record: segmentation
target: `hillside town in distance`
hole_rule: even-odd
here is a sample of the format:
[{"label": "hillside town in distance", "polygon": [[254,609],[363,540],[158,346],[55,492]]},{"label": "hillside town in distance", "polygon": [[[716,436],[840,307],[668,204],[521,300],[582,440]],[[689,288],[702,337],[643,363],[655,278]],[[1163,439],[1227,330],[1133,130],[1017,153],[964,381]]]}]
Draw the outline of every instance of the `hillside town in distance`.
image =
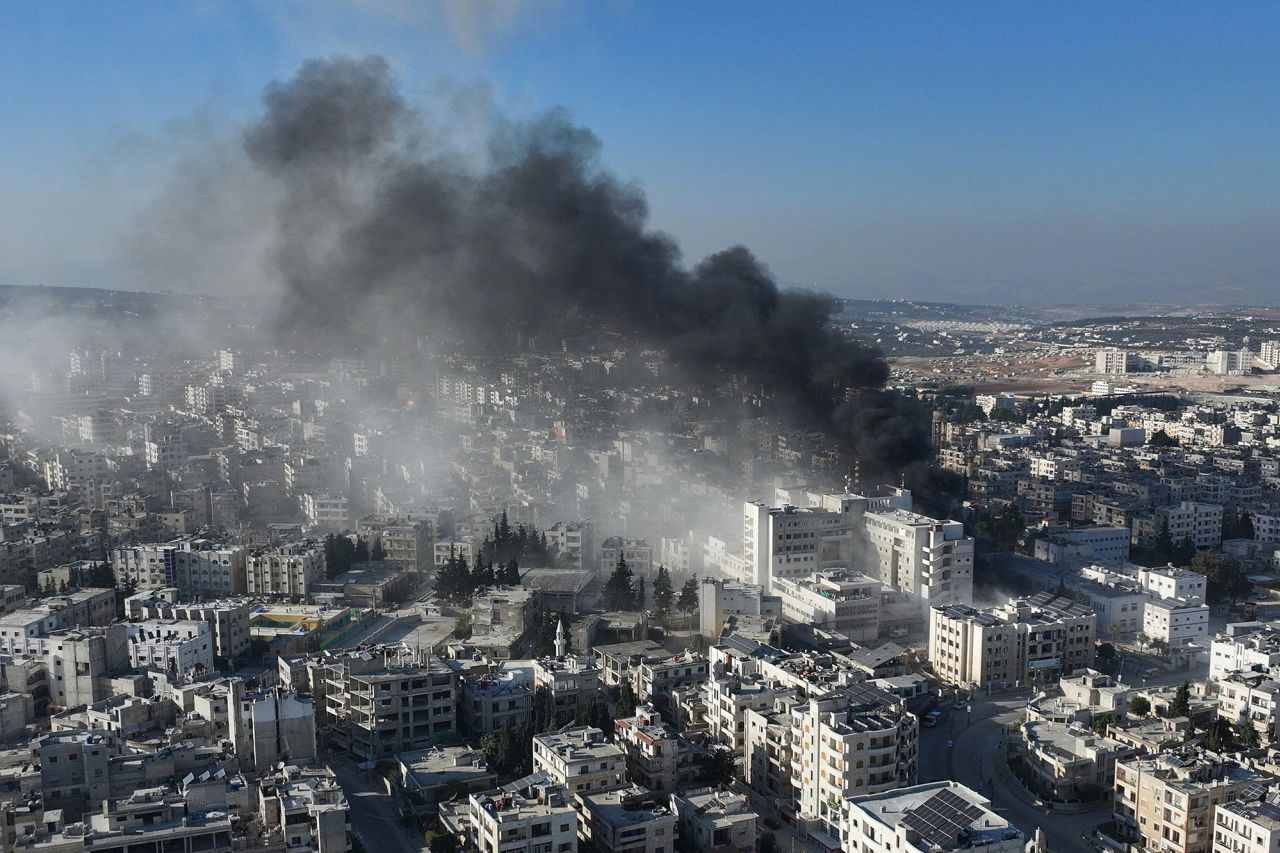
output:
[{"label": "hillside town in distance", "polygon": [[[927,412],[927,465],[886,481],[870,456],[759,407],[748,384],[725,383],[735,408],[713,407],[659,349],[607,327],[577,337],[512,335],[502,353],[422,337],[408,346],[337,355],[286,347],[253,318],[160,295],[12,288],[3,306],[65,301],[68,333],[48,340],[0,389],[0,805],[5,853],[403,853],[463,850],[485,853],[835,851],[1274,853],[1280,844],[1280,606],[1280,312],[1198,309],[1071,314],[896,302],[844,302],[839,333],[869,338],[887,358],[890,388]],[[191,334],[149,335],[159,313],[181,310]],[[93,322],[122,323],[96,337]]]}]

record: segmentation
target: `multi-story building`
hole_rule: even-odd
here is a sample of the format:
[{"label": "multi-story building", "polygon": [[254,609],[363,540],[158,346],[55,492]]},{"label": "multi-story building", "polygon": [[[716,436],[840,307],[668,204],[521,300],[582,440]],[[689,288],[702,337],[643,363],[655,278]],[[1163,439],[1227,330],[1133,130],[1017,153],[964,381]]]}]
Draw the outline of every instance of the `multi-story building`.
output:
[{"label": "multi-story building", "polygon": [[673,849],[676,836],[676,818],[665,796],[659,796],[641,785],[581,796],[582,817],[579,823],[579,840],[584,849],[625,853],[666,853]]},{"label": "multi-story building", "polygon": [[1035,558],[1053,563],[1097,563],[1109,565],[1120,565],[1129,559],[1132,536],[1128,527],[1100,526],[1067,530],[1058,530],[1035,540]]},{"label": "multi-story building", "polygon": [[703,683],[707,679],[709,668],[708,659],[696,652],[687,651],[674,655],[666,654],[643,657],[632,669],[634,690],[641,702],[658,700],[665,701],[671,697],[673,691],[686,689]]},{"label": "multi-story building", "polygon": [[157,589],[175,586],[185,596],[223,597],[246,592],[246,548],[239,546],[221,546],[207,539],[188,538],[162,544],[143,544],[117,548],[112,553],[113,568],[119,582],[132,581],[138,589]]},{"label": "multi-story building", "polygon": [[618,747],[606,741],[602,730],[592,727],[577,727],[556,732],[537,735],[533,737],[533,770],[542,773],[555,784],[561,786],[574,796],[622,787],[626,782],[625,753]]},{"label": "multi-story building", "polygon": [[1026,765],[1032,776],[1038,780],[1042,788],[1051,791],[1057,800],[1096,800],[1113,790],[1115,761],[1132,755],[1135,750],[1120,741],[1100,735],[1072,724],[1043,720],[1025,722],[1021,727]]},{"label": "multi-story building", "polygon": [[1114,818],[1116,823],[1127,831],[1132,839],[1149,849],[1182,853],[1209,853],[1213,846],[1217,810],[1221,805],[1240,798],[1249,787],[1260,784],[1264,787],[1269,778],[1264,774],[1212,756],[1191,757],[1171,752],[1152,756],[1137,756],[1117,761],[1115,772]]},{"label": "multi-story building", "polygon": [[214,639],[209,624],[203,621],[154,619],[127,624],[130,666],[134,668],[185,675],[195,672],[205,673],[214,671]]},{"label": "multi-story building", "polygon": [[1184,647],[1198,640],[1203,640],[1208,636],[1210,608],[1204,603],[1170,599],[1154,599],[1146,602],[1143,612],[1143,633],[1153,641],[1160,641],[1170,648]]},{"label": "multi-story building", "polygon": [[839,570],[828,570],[815,573],[806,578],[773,578],[773,590],[781,599],[783,619],[792,623],[813,625],[837,632],[858,643],[873,641],[879,636],[881,597],[881,582],[864,574]]},{"label": "multi-story building", "polygon": [[1040,848],[1029,847],[1022,833],[992,809],[990,801],[956,781],[943,780],[881,793],[858,795],[843,801],[843,845],[840,849],[851,851],[901,851],[905,853],[946,853],[952,851],[978,849],[988,853],[1020,853],[1024,850],[1038,852]]},{"label": "multi-story building", "polygon": [[248,652],[250,641],[250,617],[251,605],[246,600],[209,601],[194,603],[180,603],[177,588],[143,591],[126,599],[126,615],[131,618],[142,619],[203,621],[209,624],[213,638],[215,655],[231,661]]},{"label": "multi-story building", "polygon": [[619,559],[624,559],[633,572],[638,577],[650,577],[655,567],[653,557],[653,547],[644,539],[613,536],[605,539],[600,543],[599,567],[601,572],[607,575],[617,563]]},{"label": "multi-story building", "polygon": [[707,733],[710,738],[733,749],[735,753],[741,753],[745,746],[746,738],[746,719],[748,710],[764,711],[773,708],[775,698],[789,690],[776,683],[753,675],[727,674],[723,676],[708,679],[702,687],[702,695]]},{"label": "multi-story building", "polygon": [[1215,811],[1214,836],[1212,853],[1275,853],[1280,850],[1280,805],[1276,801],[1276,795],[1273,790],[1260,797],[1247,797],[1230,802],[1220,804]]},{"label": "multi-story building", "polygon": [[[593,526],[590,520],[575,522],[557,522],[545,531],[549,547],[554,548],[559,562],[569,568],[593,570],[597,567],[594,561],[595,547],[593,536]],[[606,566],[606,570],[611,570],[611,566]]]},{"label": "multi-story building", "polygon": [[557,718],[571,719],[583,715],[599,700],[604,682],[595,657],[589,656],[566,656],[555,658],[546,658],[535,660],[533,666],[535,690],[545,690],[556,711]]},{"label": "multi-story building", "polygon": [[1271,745],[1280,735],[1280,685],[1266,673],[1236,671],[1225,675],[1215,681],[1218,704],[1218,716],[1233,725],[1249,725],[1257,732],[1262,743]]},{"label": "multi-story building", "polygon": [[426,748],[457,733],[457,676],[453,668],[434,656],[412,654],[402,649],[389,647],[367,651],[320,655],[306,660],[301,666],[297,686],[315,696],[317,725],[329,727],[338,743],[363,760],[379,760],[400,752]]},{"label": "multi-story building", "polygon": [[578,848],[577,831],[578,818],[567,791],[563,787],[535,777],[527,777],[510,785],[480,794],[471,794],[468,800],[468,844],[481,853],[576,853]]},{"label": "multi-story building", "polygon": [[918,719],[902,707],[898,699],[874,688],[848,685],[820,699],[812,698],[791,708],[792,727],[793,785],[798,790],[796,815],[800,825],[837,842],[840,837],[841,805],[847,797],[893,789],[916,782],[918,729]]},{"label": "multi-story building", "polygon": [[1211,643],[1209,681],[1217,681],[1224,678],[1231,672],[1252,670],[1269,673],[1280,664],[1280,632],[1268,625],[1258,622],[1228,623],[1225,631],[1215,636]]},{"label": "multi-story building", "polygon": [[1170,565],[1156,568],[1139,568],[1138,579],[1140,586],[1156,597],[1198,603],[1205,600],[1206,580],[1204,575]]},{"label": "multi-story building", "polygon": [[1280,340],[1269,340],[1261,343],[1260,350],[1258,357],[1270,370],[1276,370],[1280,369]]},{"label": "multi-story building", "polygon": [[1198,550],[1214,548],[1221,544],[1222,535],[1223,509],[1221,505],[1185,500],[1177,504],[1155,508],[1150,515],[1133,519],[1133,542],[1141,547],[1148,548],[1154,547],[1166,528],[1174,544],[1190,539]]},{"label": "multi-story building", "polygon": [[868,550],[876,556],[874,575],[887,590],[902,592],[920,601],[923,606],[969,603],[972,596],[973,540],[965,535],[960,522],[940,521],[911,512],[911,493],[898,488],[887,497],[870,498],[849,494],[808,494],[809,507],[787,506],[771,508],[757,501],[744,504],[744,555],[751,576],[744,579],[773,592],[772,578],[799,579],[827,569],[847,569],[861,561]]},{"label": "multi-story building", "polygon": [[309,528],[325,530],[343,530],[349,528],[351,522],[349,510],[349,501],[347,496],[323,492],[308,492],[303,494],[301,500],[302,510]]},{"label": "multi-story building", "polygon": [[703,752],[668,724],[664,723],[651,704],[636,709],[635,716],[617,719],[614,740],[626,753],[627,779],[649,790],[666,792],[678,790],[692,783],[700,770],[695,759]]},{"label": "multi-story building", "polygon": [[489,734],[496,734],[508,729],[516,729],[528,720],[532,711],[532,691],[527,679],[516,671],[501,671],[469,676],[462,679],[462,699],[459,706],[459,721],[463,730],[473,737]]},{"label": "multi-story building", "polygon": [[306,596],[311,586],[324,578],[326,563],[323,549],[311,541],[303,541],[277,548],[249,553],[246,558],[246,583],[248,595],[254,596],[283,597],[300,598]]},{"label": "multi-story building", "polygon": [[375,515],[362,518],[357,525],[357,533],[373,542],[379,543],[385,553],[384,560],[395,563],[410,571],[426,571],[433,563],[434,524],[428,519],[406,520]]},{"label": "multi-story building", "polygon": [[699,629],[702,636],[709,639],[719,638],[726,619],[731,616],[764,617],[780,618],[782,614],[781,600],[778,596],[768,595],[760,585],[743,583],[733,580],[721,580],[704,576],[699,586]]},{"label": "multi-story building", "polygon": [[671,809],[678,818],[680,836],[696,850],[734,851],[738,853],[749,853],[757,849],[757,814],[751,810],[746,795],[704,787],[671,794]]},{"label": "multi-story building", "polygon": [[1070,598],[1038,592],[1029,598],[1013,599],[1003,606],[990,610],[978,610],[968,606],[934,607],[930,613],[929,658],[938,677],[945,682],[964,687],[1015,684],[1053,684],[1061,676],[1088,666],[1093,661],[1097,621],[1094,612]]},{"label": "multi-story building", "polygon": [[1125,374],[1135,370],[1140,358],[1137,353],[1121,349],[1099,349],[1095,355],[1095,372],[1107,375]]},{"label": "multi-story building", "polygon": [[341,787],[331,774],[287,766],[277,777],[263,781],[261,808],[263,823],[279,831],[286,850],[301,853],[347,853],[350,849],[351,826],[348,803]]}]

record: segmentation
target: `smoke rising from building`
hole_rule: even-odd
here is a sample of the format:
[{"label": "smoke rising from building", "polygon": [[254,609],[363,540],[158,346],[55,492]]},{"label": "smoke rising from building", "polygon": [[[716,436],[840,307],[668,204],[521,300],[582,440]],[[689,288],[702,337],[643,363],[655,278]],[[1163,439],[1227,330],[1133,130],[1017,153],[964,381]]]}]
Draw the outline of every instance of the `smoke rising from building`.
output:
[{"label": "smoke rising from building", "polygon": [[912,402],[880,390],[889,372],[878,351],[855,342],[831,323],[837,303],[824,294],[780,289],[768,270],[744,247],[728,248],[687,269],[672,238],[649,228],[647,201],[641,189],[614,176],[601,162],[601,141],[556,109],[525,122],[496,118],[480,157],[450,144],[451,130],[413,108],[402,96],[385,60],[340,58],[309,61],[288,81],[271,84],[264,96],[264,113],[246,130],[245,149],[254,165],[278,192],[272,264],[284,285],[283,330],[331,339],[377,340],[399,331],[439,333],[475,340],[496,339],[512,328],[549,332],[602,327],[617,329],[662,347],[695,382],[712,383],[733,376],[805,425],[839,433],[872,473],[895,472],[928,453],[928,431]]}]

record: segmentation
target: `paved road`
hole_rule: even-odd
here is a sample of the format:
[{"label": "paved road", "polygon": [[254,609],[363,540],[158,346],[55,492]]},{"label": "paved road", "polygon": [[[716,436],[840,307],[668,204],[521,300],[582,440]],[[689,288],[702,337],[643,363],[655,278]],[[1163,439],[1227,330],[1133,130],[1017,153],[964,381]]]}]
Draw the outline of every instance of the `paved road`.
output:
[{"label": "paved road", "polygon": [[956,709],[939,727],[921,729],[919,776],[921,782],[951,778],[963,783],[991,800],[995,811],[1019,828],[1030,838],[1038,826],[1045,830],[1049,847],[1055,853],[1069,853],[1094,849],[1082,839],[1096,826],[1110,817],[1108,806],[1080,814],[1052,814],[1028,802],[1024,790],[1008,769],[1000,745],[1000,730],[1018,718],[1026,701],[1026,694],[1012,698],[999,698],[993,701],[982,698],[975,700],[972,716]]},{"label": "paved road", "polygon": [[349,803],[353,833],[360,838],[367,853],[420,853],[426,848],[425,840],[414,831],[399,824],[397,806],[391,797],[386,794],[382,778],[375,773],[360,770],[349,758],[329,755],[325,760],[335,773]]}]

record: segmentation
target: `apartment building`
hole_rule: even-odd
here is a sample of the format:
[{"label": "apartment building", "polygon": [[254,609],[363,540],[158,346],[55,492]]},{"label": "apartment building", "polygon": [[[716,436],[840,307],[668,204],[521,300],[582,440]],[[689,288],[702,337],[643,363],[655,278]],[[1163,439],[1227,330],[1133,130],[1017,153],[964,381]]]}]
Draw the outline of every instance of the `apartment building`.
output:
[{"label": "apartment building", "polygon": [[1201,756],[1163,753],[1155,756],[1137,756],[1117,761],[1115,773],[1114,819],[1134,840],[1150,849],[1180,853],[1208,853],[1213,848],[1217,808],[1224,804],[1242,797],[1251,786],[1266,784],[1270,776],[1208,755]]},{"label": "apartment building", "polygon": [[897,591],[919,600],[923,606],[969,602],[972,597],[973,540],[965,535],[961,523],[937,520],[912,512],[910,491],[896,488],[888,497],[871,498],[847,494],[808,495],[809,507],[768,507],[757,501],[744,504],[744,557],[751,575],[745,579],[774,593],[773,577],[796,580],[824,570],[848,569],[863,559],[868,547],[876,556],[873,574],[888,591]]},{"label": "apartment building", "polygon": [[881,582],[861,573],[840,570],[818,571],[804,579],[774,578],[773,591],[781,599],[782,619],[793,623],[819,626],[841,634],[858,643],[874,641],[879,636],[881,600]]},{"label": "apartment building", "polygon": [[1177,504],[1155,508],[1150,515],[1133,519],[1133,542],[1141,547],[1150,548],[1156,544],[1166,526],[1173,543],[1179,543],[1189,538],[1198,550],[1216,548],[1221,543],[1222,535],[1223,509],[1221,505],[1185,500]]},{"label": "apartment building", "polygon": [[357,525],[357,534],[381,545],[385,553],[384,560],[395,563],[410,571],[426,571],[433,563],[434,524],[428,519],[406,520],[377,515],[361,518]]},{"label": "apartment building", "polygon": [[1218,717],[1233,725],[1247,724],[1257,732],[1261,743],[1266,744],[1274,743],[1280,735],[1280,685],[1266,673],[1234,671],[1214,681],[1218,702]]},{"label": "apartment building", "polygon": [[1270,791],[1263,795],[1220,804],[1215,811],[1214,838],[1212,853],[1275,853],[1280,850],[1280,805],[1276,801],[1276,794]]},{"label": "apartment building", "polygon": [[677,815],[680,836],[695,850],[742,853],[750,853],[757,849],[757,829],[758,815],[751,809],[746,795],[707,787],[702,787],[671,794],[671,810]]},{"label": "apartment building", "polygon": [[760,585],[743,583],[735,580],[726,580],[704,577],[699,585],[699,632],[704,638],[715,639],[719,637],[729,616],[766,617],[779,618],[782,614],[781,598],[768,594]]},{"label": "apartment building", "polygon": [[1038,593],[1028,598],[1013,599],[1001,607],[983,611],[965,606],[933,607],[930,614],[929,658],[937,676],[947,683],[965,687],[982,687],[1029,683],[1046,685],[1092,664],[1096,632],[1096,618],[1093,611],[1069,598],[1045,593]]},{"label": "apartment building", "polygon": [[323,549],[313,542],[302,541],[277,548],[252,552],[246,556],[246,581],[247,593],[252,596],[302,598],[307,595],[312,585],[325,578],[326,563]]},{"label": "apartment building", "polygon": [[551,782],[562,787],[574,796],[622,787],[626,782],[626,770],[625,753],[618,747],[606,741],[602,730],[592,727],[576,727],[557,732],[536,735],[533,739],[533,770],[544,774]]},{"label": "apartment building", "polygon": [[590,656],[569,656],[557,658],[546,658],[535,660],[533,664],[535,690],[546,690],[559,718],[572,718],[585,714],[600,698],[603,685],[602,674],[595,658]]},{"label": "apartment building", "polygon": [[309,689],[315,698],[317,726],[329,726],[337,742],[362,760],[379,760],[400,752],[426,748],[457,733],[457,676],[455,670],[438,658],[389,648],[321,655],[309,658],[299,667],[298,689]]},{"label": "apartment building", "polygon": [[651,704],[637,708],[634,716],[621,718],[616,721],[614,741],[626,754],[627,779],[651,791],[667,792],[681,789],[694,781],[700,769],[695,760],[703,751],[662,720]]},{"label": "apartment building", "polygon": [[558,562],[569,568],[592,570],[596,569],[593,527],[591,520],[574,522],[557,522],[544,531],[548,542],[548,546],[555,549]]},{"label": "apartment building", "polygon": [[945,853],[952,851],[979,849],[986,853],[1019,853],[1039,850],[1028,846],[1022,832],[993,810],[990,801],[958,782],[946,780],[918,785],[881,793],[859,795],[843,801],[843,850],[865,853],[890,850],[905,853]]},{"label": "apartment building", "polygon": [[644,539],[621,537],[614,536],[603,539],[600,544],[599,564],[601,573],[607,575],[617,563],[619,559],[624,559],[637,577],[650,577],[655,569],[653,547]]},{"label": "apartment building", "polygon": [[147,619],[139,622],[127,624],[130,666],[135,669],[153,670],[180,675],[214,672],[214,647],[213,632],[207,622],[189,620]]},{"label": "apartment building", "polygon": [[301,506],[309,528],[323,530],[340,530],[349,529],[351,522],[348,498],[344,495],[321,492],[307,492],[302,495]]},{"label": "apartment building", "polygon": [[578,816],[565,789],[535,775],[494,790],[469,796],[467,818],[469,845],[480,853],[576,853],[578,846],[577,832]]},{"label": "apartment building", "polygon": [[633,785],[627,788],[582,795],[582,817],[579,823],[579,840],[584,849],[617,853],[672,853],[676,838],[676,818],[667,799],[642,786]]},{"label": "apartment building", "polygon": [[728,746],[737,753],[741,753],[746,744],[746,718],[748,710],[766,710],[772,708],[775,698],[789,690],[778,684],[753,675],[740,676],[735,674],[727,674],[708,679],[702,687],[704,719],[708,736],[718,743]]},{"label": "apartment building", "polygon": [[215,656],[231,660],[249,652],[251,603],[242,599],[225,601],[210,601],[195,603],[180,603],[178,589],[170,587],[158,590],[146,590],[129,597],[125,602],[126,616],[137,619],[204,621],[211,627]]},{"label": "apartment building", "polygon": [[121,583],[131,579],[140,590],[176,587],[183,595],[219,598],[246,592],[246,567],[247,549],[241,546],[223,546],[206,539],[188,538],[161,544],[141,544],[116,548],[111,555],[116,578]]},{"label": "apartment building", "polygon": [[1257,622],[1228,623],[1225,631],[1215,636],[1211,642],[1209,680],[1217,681],[1236,671],[1256,671],[1269,673],[1280,664],[1280,631],[1266,624]]},{"label": "apartment building", "polygon": [[302,853],[347,853],[351,848],[351,826],[348,801],[336,778],[326,772],[304,771],[297,767],[287,767],[278,777],[263,781],[260,809],[264,824],[278,831],[287,851]]},{"label": "apartment building", "polygon": [[533,693],[527,680],[511,670],[498,672],[467,676],[462,679],[462,699],[459,705],[459,721],[462,729],[473,737],[499,733],[507,729],[515,729],[531,717]]}]

